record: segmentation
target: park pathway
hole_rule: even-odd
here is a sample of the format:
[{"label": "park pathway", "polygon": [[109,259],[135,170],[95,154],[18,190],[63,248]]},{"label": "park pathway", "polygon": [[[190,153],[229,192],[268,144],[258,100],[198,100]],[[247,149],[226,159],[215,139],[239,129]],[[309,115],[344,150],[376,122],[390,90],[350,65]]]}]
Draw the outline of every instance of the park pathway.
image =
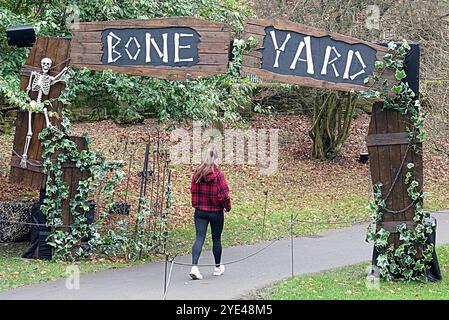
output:
[{"label": "park pathway", "polygon": [[[255,289],[264,287],[291,276],[291,260],[290,239],[283,239],[275,242],[265,250],[247,260],[227,266],[225,275],[218,277],[212,276],[212,267],[201,268],[204,277],[203,281],[192,281],[188,275],[190,267],[174,265],[167,299],[189,300],[236,299]],[[164,282],[164,262],[135,266],[80,275],[80,290],[67,290],[64,279],[0,292],[0,300],[9,299],[162,299]],[[365,243],[366,225],[357,225],[335,230],[327,231],[317,236],[296,238],[294,242],[295,261],[294,270],[296,275],[312,273],[356,263],[371,260],[372,245]],[[224,262],[239,259],[249,255],[267,246],[268,242],[241,246],[224,249],[223,256]],[[438,221],[437,234],[437,244],[449,243],[449,212],[439,212],[434,214]],[[212,253],[204,252],[200,263],[212,263]],[[176,261],[186,263],[190,262],[190,256],[176,258]]]}]

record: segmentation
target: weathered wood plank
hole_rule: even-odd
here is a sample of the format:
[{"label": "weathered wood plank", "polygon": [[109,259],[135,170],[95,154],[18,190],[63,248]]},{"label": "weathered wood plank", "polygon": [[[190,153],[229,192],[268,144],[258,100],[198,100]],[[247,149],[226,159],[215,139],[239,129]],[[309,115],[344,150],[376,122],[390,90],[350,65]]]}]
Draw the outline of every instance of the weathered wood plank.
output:
[{"label": "weathered wood plank", "polygon": [[[374,103],[371,122],[367,139],[366,139],[370,155],[370,164],[372,179],[373,183],[381,182],[383,186],[382,193],[384,199],[391,187],[391,192],[386,202],[387,208],[395,213],[387,212],[383,212],[383,221],[377,224],[377,229],[383,228],[391,233],[389,240],[390,243],[397,247],[401,242],[398,234],[396,228],[398,224],[406,223],[408,228],[413,229],[416,225],[413,220],[414,214],[414,205],[407,210],[403,210],[413,203],[407,194],[407,187],[404,183],[405,174],[407,171],[406,165],[410,162],[419,163],[422,161],[422,155],[413,151],[408,149],[408,141],[406,131],[410,130],[410,120],[406,117],[402,117],[397,111],[391,110],[382,110],[382,102]],[[422,187],[423,178],[416,170],[418,166],[413,170],[413,174]],[[397,183],[392,187],[394,181],[397,175]],[[400,169],[404,160],[404,166]]]},{"label": "weathered wood plank", "polygon": [[[66,39],[58,38],[38,37],[26,61],[26,65],[21,69],[21,90],[26,90],[28,84],[31,71],[41,71],[41,60],[45,57],[49,57],[53,62],[53,66],[49,73],[54,76],[67,65],[70,52],[70,40]],[[34,189],[39,189],[45,184],[45,175],[32,168],[32,170],[24,169],[20,167],[12,165],[11,168],[10,181],[16,183],[24,185]],[[29,149],[28,156],[31,161],[40,161],[43,150],[38,137],[45,125],[45,119],[43,114],[33,114],[32,128],[33,134]],[[13,149],[17,154],[22,155],[28,129],[28,112],[21,111],[17,113],[16,130],[14,140]],[[48,96],[44,96],[43,99],[52,98],[57,98],[63,88],[63,83],[52,86]],[[53,125],[59,125],[58,118],[52,118]],[[33,92],[29,94],[32,99],[36,99],[37,93]],[[60,103],[53,103],[58,112],[60,108]],[[12,163],[17,162],[13,158]]]},{"label": "weathered wood plank", "polygon": [[416,227],[416,223],[412,221],[408,220],[397,220],[393,221],[387,221],[381,222],[379,223],[380,227],[381,227],[387,231],[388,231],[396,236],[398,236],[398,233],[397,228],[399,225],[406,224],[407,228],[412,230]]},{"label": "weathered wood plank", "polygon": [[[390,209],[392,209],[399,212],[393,215],[393,221],[404,221],[404,217],[403,213],[399,213],[402,208],[403,210],[402,192],[403,181],[401,173],[402,170],[401,167],[402,158],[401,157],[400,146],[389,145],[389,153],[390,167],[392,183],[391,196],[390,194],[391,201],[391,205]],[[399,113],[396,111],[389,111],[387,129],[390,134],[396,134],[399,130]],[[399,234],[394,234],[394,243],[399,246],[400,244]]]},{"label": "weathered wood plank", "polygon": [[337,83],[314,79],[312,78],[296,76],[294,77],[287,75],[283,75],[274,73],[269,71],[248,66],[242,66],[242,72],[253,74],[264,80],[271,82],[277,82],[294,84],[304,86],[320,88],[324,89],[346,91],[357,90],[361,91],[367,89],[362,86],[358,86],[350,84],[342,83]]},{"label": "weathered wood plank", "polygon": [[[145,20],[127,20],[81,23],[73,31],[71,51],[71,65],[76,68],[87,68],[93,70],[111,70],[115,72],[175,80],[183,80],[189,77],[195,78],[211,76],[226,72],[228,67],[231,38],[229,25],[191,18],[181,17],[177,18],[165,18]],[[173,57],[169,57],[168,61],[153,62],[147,62],[144,58],[145,50],[142,46],[141,51],[135,57],[124,55],[117,60],[107,62],[103,61],[104,51],[107,45],[102,43],[102,31],[109,29],[118,29],[127,40],[132,32],[144,32],[145,27],[162,32],[165,27],[168,31],[172,28],[189,28],[195,31],[198,35],[191,38],[194,43],[189,49],[193,48],[194,56],[190,63],[185,60],[182,65],[179,60],[175,61]],[[170,52],[173,40],[169,40],[168,44]],[[138,37],[143,37],[144,33],[139,33]],[[145,47],[145,42],[140,45]],[[161,59],[156,56],[156,60]]]},{"label": "weathered wood plank", "polygon": [[137,27],[158,28],[175,26],[178,27],[194,27],[195,29],[202,30],[216,29],[218,31],[229,31],[230,29],[229,25],[223,23],[204,20],[185,16],[187,17],[175,17],[134,20],[124,20],[84,22],[76,25],[72,30],[73,34],[77,31],[102,30],[106,28],[128,28],[132,25]]},{"label": "weathered wood plank", "polygon": [[[285,20],[269,19],[250,19],[245,21],[245,31],[249,26],[250,30],[260,31],[262,29],[263,33],[254,32],[255,34],[265,35],[264,27],[271,26],[280,30],[289,30],[303,34],[310,35],[317,37],[323,37],[328,36],[335,40],[341,41],[345,42],[349,44],[364,44],[371,47],[377,51],[387,53],[387,48],[383,46],[370,42],[348,36],[336,33],[329,32],[302,24]],[[246,32],[251,34],[252,32]]]},{"label": "weathered wood plank", "polygon": [[[103,65],[102,60],[102,53],[72,53],[71,58],[72,67],[74,65],[79,65],[83,64],[90,65]],[[205,65],[227,65],[228,61],[229,61],[229,57],[227,53],[220,53],[216,54],[210,54],[200,56],[197,66]],[[152,66],[154,67],[148,66],[154,68],[158,68],[158,66]],[[103,66],[107,69],[107,65]],[[141,65],[137,67],[142,67]]]},{"label": "weathered wood plank", "polygon": [[393,133],[375,134],[371,134],[366,137],[366,140],[367,146],[386,146],[395,145],[408,144],[409,142],[406,132],[391,132]]},{"label": "weathered wood plank", "polygon": [[[71,49],[72,54],[79,53],[83,54],[84,53],[103,53],[102,45],[97,41],[101,41],[98,39],[96,39],[95,42],[78,42],[75,47]],[[227,53],[229,49],[229,44],[224,47],[222,42],[207,42],[201,41],[198,46],[198,51],[201,53]]]},{"label": "weathered wood plank", "polygon": [[[158,78],[173,80],[184,80],[189,78],[193,78],[202,77],[206,74],[210,76],[217,75],[227,72],[227,68],[223,66],[207,66],[205,65],[187,68],[177,68],[180,70],[172,71],[173,70],[165,67],[152,67],[154,68],[147,67],[144,69],[140,67],[136,67],[128,66],[124,67],[120,66],[112,66],[90,65],[88,69],[98,71],[107,70],[111,70],[114,72],[140,76],[148,76]],[[76,64],[71,65],[76,68],[82,68],[87,67],[84,65]]]}]

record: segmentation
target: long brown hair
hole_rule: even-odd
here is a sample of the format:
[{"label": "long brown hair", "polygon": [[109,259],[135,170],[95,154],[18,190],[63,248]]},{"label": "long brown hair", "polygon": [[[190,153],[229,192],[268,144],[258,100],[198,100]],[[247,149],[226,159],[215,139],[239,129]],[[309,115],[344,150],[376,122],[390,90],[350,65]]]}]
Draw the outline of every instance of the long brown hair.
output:
[{"label": "long brown hair", "polygon": [[204,181],[204,180],[206,176],[210,171],[214,171],[218,157],[217,151],[216,150],[214,146],[207,148],[207,151],[204,156],[203,161],[196,169],[193,176],[193,180],[197,183]]}]

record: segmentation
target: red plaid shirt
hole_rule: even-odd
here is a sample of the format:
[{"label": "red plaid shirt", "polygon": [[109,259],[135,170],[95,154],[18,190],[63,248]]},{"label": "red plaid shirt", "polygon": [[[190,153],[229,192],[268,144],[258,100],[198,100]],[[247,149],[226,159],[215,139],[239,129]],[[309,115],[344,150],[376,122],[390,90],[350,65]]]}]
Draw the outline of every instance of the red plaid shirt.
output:
[{"label": "red plaid shirt", "polygon": [[196,183],[192,177],[191,187],[192,201],[192,207],[205,211],[217,212],[226,209],[227,211],[231,210],[231,200],[229,194],[229,189],[223,173],[216,166],[213,170],[206,174],[205,180]]}]

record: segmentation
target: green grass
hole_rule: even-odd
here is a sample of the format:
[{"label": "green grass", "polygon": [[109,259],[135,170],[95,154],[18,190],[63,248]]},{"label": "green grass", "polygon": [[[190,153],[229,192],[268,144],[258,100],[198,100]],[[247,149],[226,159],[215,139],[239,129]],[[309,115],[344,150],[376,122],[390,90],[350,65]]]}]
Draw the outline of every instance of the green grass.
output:
[{"label": "green grass", "polygon": [[298,276],[292,279],[286,280],[276,284],[270,288],[262,290],[264,298],[268,300],[402,300],[449,299],[449,245],[436,247],[443,280],[437,283],[411,282],[397,281],[393,282],[381,281],[378,290],[374,289],[368,289],[365,283],[369,263],[363,263],[323,272],[311,275]]},{"label": "green grass", "polygon": [[[20,257],[26,248],[25,244],[13,244],[0,244],[0,291],[31,284],[34,284],[45,281],[52,281],[67,276],[66,272],[66,268],[72,264],[68,263],[56,262],[52,261],[21,259]],[[105,260],[99,260],[97,261],[83,261],[76,264],[81,272],[93,272],[101,270],[130,266],[131,262],[113,262]]]},{"label": "green grass", "polygon": [[[355,222],[370,221],[370,214],[365,208],[368,200],[365,195],[355,194],[350,196],[336,201],[323,201],[319,198],[312,197],[308,199],[307,204],[301,207],[294,204],[295,200],[293,196],[283,200],[273,199],[269,205],[265,219],[265,227],[263,228],[264,221],[263,214],[263,199],[260,199],[260,203],[252,203],[248,202],[236,203],[231,211],[225,215],[225,223],[222,240],[224,246],[227,247],[255,242],[289,236],[291,215],[297,218],[293,226],[293,232],[295,236],[305,236],[314,235],[326,230],[351,225]],[[193,210],[192,208],[191,223],[178,226],[171,231],[169,248],[180,254],[189,252],[195,236],[193,220]],[[205,250],[209,250],[211,246],[210,228],[205,245]],[[335,224],[322,224],[306,223],[302,221],[315,222],[331,221]],[[279,207],[274,210],[269,207]]]}]

